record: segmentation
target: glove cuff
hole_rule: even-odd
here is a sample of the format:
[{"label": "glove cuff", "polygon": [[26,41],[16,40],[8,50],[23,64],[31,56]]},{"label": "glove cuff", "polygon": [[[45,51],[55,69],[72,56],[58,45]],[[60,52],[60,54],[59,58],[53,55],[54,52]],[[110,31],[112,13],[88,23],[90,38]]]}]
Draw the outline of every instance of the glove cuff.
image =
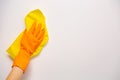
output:
[{"label": "glove cuff", "polygon": [[18,52],[20,53],[15,57],[12,67],[16,66],[22,69],[23,71],[24,73],[28,65],[30,60],[30,55],[25,51],[27,50],[22,49]]}]

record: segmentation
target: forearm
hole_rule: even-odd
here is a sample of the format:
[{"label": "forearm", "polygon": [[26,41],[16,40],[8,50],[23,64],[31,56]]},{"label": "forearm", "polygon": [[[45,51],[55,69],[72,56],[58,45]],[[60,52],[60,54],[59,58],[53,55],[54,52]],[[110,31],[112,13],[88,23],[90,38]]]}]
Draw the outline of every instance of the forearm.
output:
[{"label": "forearm", "polygon": [[14,66],[8,76],[6,80],[20,80],[20,79],[23,74],[23,70],[16,66]]},{"label": "forearm", "polygon": [[28,65],[30,60],[30,56],[28,56],[26,51],[23,49],[21,49],[18,54],[14,60],[12,67],[12,69],[8,76],[6,80],[20,80],[21,77],[25,71]]}]

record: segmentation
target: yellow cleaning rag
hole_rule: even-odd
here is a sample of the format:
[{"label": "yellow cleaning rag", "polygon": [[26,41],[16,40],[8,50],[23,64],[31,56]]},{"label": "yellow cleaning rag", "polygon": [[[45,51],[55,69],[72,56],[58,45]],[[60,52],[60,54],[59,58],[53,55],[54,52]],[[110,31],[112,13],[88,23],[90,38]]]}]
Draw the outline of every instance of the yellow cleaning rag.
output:
[{"label": "yellow cleaning rag", "polygon": [[[38,9],[31,11],[25,18],[26,29],[29,30],[33,23],[36,22],[38,23],[36,24],[41,23],[42,24],[42,28],[46,29],[45,30],[45,33],[44,38],[42,42],[36,50],[31,57],[34,57],[38,55],[41,51],[45,44],[47,43],[48,39],[48,34],[45,21],[45,18],[42,12]],[[12,44],[7,50],[7,51],[10,56],[10,57],[14,59],[17,55],[20,49],[20,44],[21,38],[23,34],[23,32],[20,33],[20,34]]]}]

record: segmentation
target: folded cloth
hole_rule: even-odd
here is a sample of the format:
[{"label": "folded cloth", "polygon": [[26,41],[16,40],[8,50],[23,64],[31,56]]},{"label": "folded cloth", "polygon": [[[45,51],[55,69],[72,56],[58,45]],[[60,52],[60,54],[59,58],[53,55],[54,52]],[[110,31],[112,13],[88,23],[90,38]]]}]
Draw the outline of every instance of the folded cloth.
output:
[{"label": "folded cloth", "polygon": [[[36,56],[40,53],[42,49],[48,41],[49,37],[48,36],[48,32],[46,27],[45,18],[42,12],[38,9],[34,10],[29,13],[28,14],[25,18],[25,22],[26,28],[29,32],[30,27],[31,29],[32,23],[36,22],[37,23],[41,23],[42,27],[42,30],[44,27],[45,31],[45,34],[42,42],[36,50],[31,56],[31,57],[35,57]],[[23,33],[24,32],[21,32],[14,42],[12,44],[7,50],[8,53],[10,57],[14,59],[17,55],[19,53],[20,47],[20,43]]]}]

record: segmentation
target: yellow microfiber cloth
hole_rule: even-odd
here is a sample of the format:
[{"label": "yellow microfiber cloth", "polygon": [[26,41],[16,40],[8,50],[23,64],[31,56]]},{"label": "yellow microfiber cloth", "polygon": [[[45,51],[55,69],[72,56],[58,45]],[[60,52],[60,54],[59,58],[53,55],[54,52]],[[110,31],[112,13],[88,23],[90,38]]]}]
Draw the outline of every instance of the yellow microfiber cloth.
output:
[{"label": "yellow microfiber cloth", "polygon": [[[46,29],[45,30],[45,33],[44,38],[42,42],[36,50],[32,55],[31,57],[34,57],[38,55],[41,51],[45,44],[47,43],[48,39],[48,34],[45,21],[45,18],[42,12],[38,9],[34,10],[29,13],[28,14],[25,18],[26,29],[29,30],[34,22],[37,22],[37,24],[40,23],[42,24],[42,28]],[[19,52],[20,48],[20,44],[21,38],[23,34],[23,32],[20,33],[20,34],[12,44],[7,50],[7,51],[10,56],[10,57],[14,59],[17,55]]]}]

